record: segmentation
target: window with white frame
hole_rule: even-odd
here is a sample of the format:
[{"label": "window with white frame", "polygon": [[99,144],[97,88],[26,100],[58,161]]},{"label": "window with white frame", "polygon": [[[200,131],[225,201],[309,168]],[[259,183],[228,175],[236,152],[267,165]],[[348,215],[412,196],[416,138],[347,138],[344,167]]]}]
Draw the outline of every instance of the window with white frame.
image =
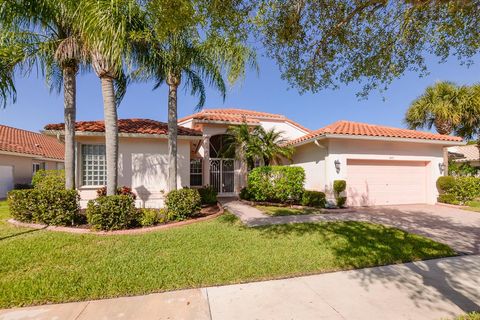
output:
[{"label": "window with white frame", "polygon": [[202,173],[202,159],[191,159],[190,162],[190,186],[202,186],[203,182]]},{"label": "window with white frame", "polygon": [[45,163],[43,162],[35,162],[34,164],[33,162],[32,168],[32,172],[35,173],[40,170],[45,170]]},{"label": "window with white frame", "polygon": [[105,145],[81,145],[82,165],[82,184],[88,186],[102,186],[106,184],[106,166]]}]

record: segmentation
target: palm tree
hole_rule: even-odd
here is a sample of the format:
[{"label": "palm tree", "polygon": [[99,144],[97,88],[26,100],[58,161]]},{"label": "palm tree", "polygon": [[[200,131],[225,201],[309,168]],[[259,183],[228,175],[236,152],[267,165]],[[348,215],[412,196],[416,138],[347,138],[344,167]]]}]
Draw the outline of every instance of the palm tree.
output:
[{"label": "palm tree", "polygon": [[225,154],[236,154],[236,158],[241,161],[247,163],[248,168],[252,169],[257,161],[264,165],[276,165],[281,164],[283,158],[291,160],[294,150],[291,146],[285,145],[286,141],[283,137],[283,132],[273,129],[265,130],[262,126],[250,127],[245,123],[240,125],[230,126],[227,132],[228,136],[226,148],[221,152]]},{"label": "palm tree", "polygon": [[475,84],[475,85],[467,87],[468,93],[466,100],[463,105],[462,112],[462,116],[460,121],[455,130],[456,134],[464,138],[469,140],[475,138],[477,139],[476,144],[480,152],[480,84]]},{"label": "palm tree", "polygon": [[259,127],[258,134],[258,138],[260,142],[260,147],[261,155],[264,160],[266,166],[271,164],[276,165],[281,164],[283,158],[290,160],[294,152],[294,148],[290,146],[284,145],[287,141],[281,136],[285,133],[281,131],[277,131],[273,128],[266,130],[262,128],[264,127]]},{"label": "palm tree", "polygon": [[254,65],[254,57],[251,51],[239,43],[230,41],[216,35],[206,34],[206,38],[201,36],[198,23],[189,15],[177,21],[175,28],[165,23],[164,14],[165,9],[159,1],[150,1],[147,5],[147,23],[149,31],[137,36],[140,41],[148,44],[148,48],[143,55],[143,65],[135,74],[136,79],[153,79],[155,83],[154,90],[164,83],[168,84],[168,151],[169,155],[168,166],[168,190],[177,190],[177,118],[178,88],[183,83],[185,87],[190,89],[191,94],[200,97],[196,110],[202,109],[206,99],[205,82],[220,92],[225,99],[226,87],[222,71],[227,69],[229,81],[233,83],[243,76],[246,62],[250,62]]},{"label": "palm tree", "polygon": [[424,93],[411,104],[405,116],[405,121],[411,129],[425,128],[430,129],[434,126],[438,133],[448,135],[452,133],[460,122],[462,117],[462,107],[468,95],[468,90],[464,87],[459,87],[450,82],[443,81],[427,88]]},{"label": "palm tree", "polygon": [[89,49],[92,66],[101,83],[104,111],[107,176],[107,196],[116,194],[118,179],[118,122],[117,107],[126,90],[126,78],[124,74],[124,68],[129,67],[134,55],[134,47],[131,34],[142,28],[142,10],[136,1],[132,0],[83,0],[81,10],[81,29],[83,33],[83,39]]},{"label": "palm tree", "polygon": [[76,26],[78,1],[68,0],[64,1],[42,0],[35,1],[3,2],[0,14],[2,30],[2,40],[0,46],[2,71],[0,71],[0,100],[5,105],[8,95],[15,103],[16,93],[13,80],[14,71],[20,69],[26,74],[30,73],[34,64],[39,65],[39,70],[45,70],[47,80],[50,84],[52,89],[56,88],[59,92],[63,82],[64,102],[65,144],[65,185],[67,189],[75,189],[75,143],[76,99],[76,76],[81,64],[85,62],[86,57],[79,30]]}]

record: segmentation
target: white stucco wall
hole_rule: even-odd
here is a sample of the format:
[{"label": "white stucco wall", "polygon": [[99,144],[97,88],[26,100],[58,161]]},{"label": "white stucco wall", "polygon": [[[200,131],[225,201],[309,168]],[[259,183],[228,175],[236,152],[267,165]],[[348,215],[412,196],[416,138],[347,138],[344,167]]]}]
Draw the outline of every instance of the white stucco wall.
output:
[{"label": "white stucco wall", "polygon": [[[166,139],[134,138],[127,138],[121,137],[119,143],[119,166],[118,185],[131,187],[137,195],[137,206],[154,207],[163,207],[165,192],[167,189],[168,167],[168,147]],[[190,141],[178,139],[178,188],[190,185]],[[100,186],[81,186],[81,169],[77,168],[77,180],[82,201],[84,207],[87,201],[96,197],[96,191]],[[81,144],[103,144],[105,140],[101,137],[78,137],[78,164],[81,164]]]},{"label": "white stucco wall", "polygon": [[64,161],[58,161],[39,159],[33,158],[32,156],[18,155],[14,155],[0,154],[0,166],[12,166],[13,170],[14,184],[19,184],[30,183],[33,175],[33,163],[45,163],[45,170],[54,170],[58,169],[57,164],[62,164]]},{"label": "white stucco wall", "polygon": [[[329,139],[322,142],[327,148],[323,154],[320,150],[313,142],[296,148],[297,152],[293,159],[295,165],[299,165],[305,168],[307,178],[306,189],[322,190],[326,192],[328,198],[333,198],[332,187],[334,180],[346,180],[348,174],[347,159],[353,159],[386,160],[409,161],[423,161],[427,163],[426,167],[427,173],[427,184],[426,197],[427,202],[432,204],[436,202],[438,192],[435,185],[438,177],[442,175],[440,171],[439,164],[443,163],[443,149],[442,145],[423,143],[372,141],[353,139]],[[340,160],[340,169],[338,174],[334,165],[335,160]],[[319,149],[314,157],[312,155],[316,147]]]},{"label": "white stucco wall", "polygon": [[305,170],[305,174],[306,178],[305,183],[305,187],[307,190],[324,191],[325,187],[325,183],[326,171],[325,164],[326,148],[322,148],[318,146],[313,143],[309,143],[301,146],[297,148],[293,157],[293,165],[301,167]]}]

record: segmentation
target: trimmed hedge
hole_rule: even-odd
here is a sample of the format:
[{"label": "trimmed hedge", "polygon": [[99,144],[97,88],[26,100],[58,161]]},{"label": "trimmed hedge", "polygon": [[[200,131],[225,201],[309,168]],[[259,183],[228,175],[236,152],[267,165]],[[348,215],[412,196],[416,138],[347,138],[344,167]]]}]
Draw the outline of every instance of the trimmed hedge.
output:
[{"label": "trimmed hedge", "polygon": [[303,168],[294,166],[264,166],[253,169],[248,176],[248,193],[251,200],[258,201],[284,202],[291,201],[296,202],[300,200],[304,190],[303,187],[305,179],[305,173]]},{"label": "trimmed hedge", "polygon": [[126,229],[134,226],[138,221],[139,213],[134,204],[134,200],[131,196],[125,195],[114,195],[112,196],[102,196],[88,202],[86,213],[87,215],[87,221],[92,228],[98,230],[113,230]]},{"label": "trimmed hedge", "polygon": [[43,169],[35,172],[32,178],[32,184],[35,189],[44,189],[65,190],[65,174],[64,170],[43,170]]},{"label": "trimmed hedge", "polygon": [[239,198],[243,200],[250,200],[251,198],[247,187],[245,187],[240,190]]},{"label": "trimmed hedge", "polygon": [[198,191],[200,195],[202,204],[216,204],[217,202],[217,191],[211,186],[207,186],[205,187],[199,188]]},{"label": "trimmed hedge", "polygon": [[145,208],[140,210],[139,224],[144,227],[151,226],[161,223],[164,223],[168,221],[168,217],[167,210],[165,209],[164,209]]},{"label": "trimmed hedge", "polygon": [[344,207],[347,199],[345,196],[341,196],[342,192],[344,192],[346,189],[346,181],[344,180],[334,180],[333,184],[334,196],[335,196],[336,202],[337,207],[341,208]]},{"label": "trimmed hedge", "polygon": [[8,202],[11,214],[17,220],[25,222],[33,222],[51,225],[57,225],[62,226],[75,224],[80,217],[79,212],[79,198],[78,193],[74,190],[37,189],[13,190],[8,193]]},{"label": "trimmed hedge", "polygon": [[326,197],[325,193],[317,191],[315,191],[305,190],[302,195],[301,201],[301,205],[305,206],[320,207],[325,207],[326,201]]},{"label": "trimmed hedge", "polygon": [[440,195],[437,200],[444,203],[459,204],[464,204],[465,202],[473,200],[480,197],[480,178],[463,176],[455,177],[448,176],[438,178],[437,183],[437,187],[439,191]]},{"label": "trimmed hedge", "polygon": [[195,189],[186,188],[182,189],[176,190],[171,191],[167,194],[165,203],[168,211],[169,220],[184,220],[193,216],[199,212],[201,208],[201,198],[199,192]]}]

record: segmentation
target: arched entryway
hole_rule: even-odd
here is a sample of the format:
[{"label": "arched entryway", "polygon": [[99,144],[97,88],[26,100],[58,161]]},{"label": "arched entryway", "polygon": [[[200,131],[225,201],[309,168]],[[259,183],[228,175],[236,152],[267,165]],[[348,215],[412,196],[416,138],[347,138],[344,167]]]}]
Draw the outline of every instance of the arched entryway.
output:
[{"label": "arched entryway", "polygon": [[235,190],[235,151],[230,146],[232,142],[230,136],[226,134],[221,134],[210,137],[209,155],[210,155],[209,163],[210,169],[210,184],[219,194],[224,195],[233,194]]}]

